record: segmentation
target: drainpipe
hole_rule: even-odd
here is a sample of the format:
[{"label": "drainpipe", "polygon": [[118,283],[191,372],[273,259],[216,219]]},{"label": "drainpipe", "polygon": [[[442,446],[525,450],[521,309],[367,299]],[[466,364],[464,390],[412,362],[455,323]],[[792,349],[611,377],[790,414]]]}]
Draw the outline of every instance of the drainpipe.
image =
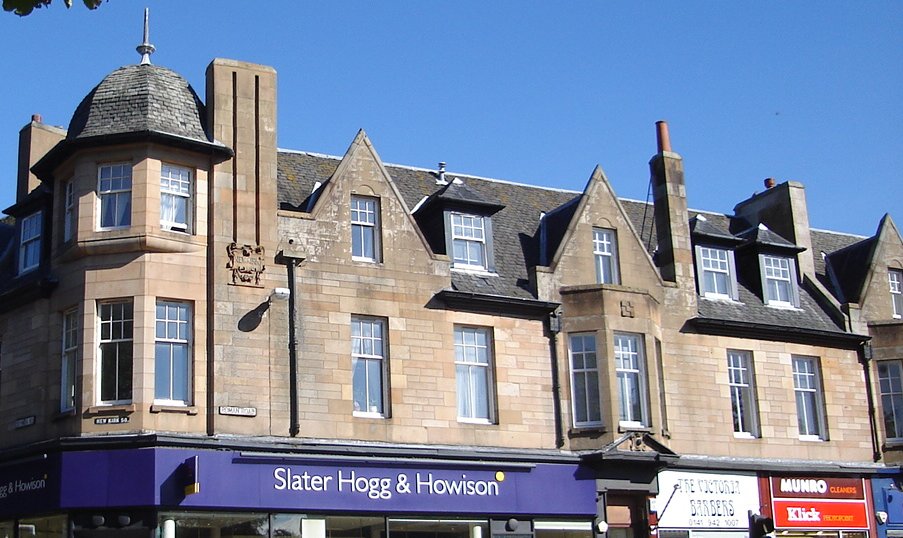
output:
[{"label": "drainpipe", "polygon": [[295,276],[296,261],[289,258],[283,260],[286,266],[289,292],[288,316],[289,334],[289,371],[290,423],[289,433],[293,438],[300,433],[300,426],[298,396],[298,344],[296,334],[296,314],[297,306]]},{"label": "drainpipe", "polygon": [[561,409],[560,380],[558,365],[557,340],[557,336],[561,329],[559,313],[556,311],[551,313],[546,320],[546,331],[548,336],[551,362],[551,375],[553,398],[555,441],[556,448],[561,448],[564,444],[564,440]]},{"label": "drainpipe", "polygon": [[857,351],[859,361],[862,365],[863,369],[866,391],[868,410],[870,434],[873,452],[873,459],[876,463],[881,460],[880,444],[876,421],[876,408],[871,378],[870,363],[872,356],[872,348],[870,342],[864,341]]}]

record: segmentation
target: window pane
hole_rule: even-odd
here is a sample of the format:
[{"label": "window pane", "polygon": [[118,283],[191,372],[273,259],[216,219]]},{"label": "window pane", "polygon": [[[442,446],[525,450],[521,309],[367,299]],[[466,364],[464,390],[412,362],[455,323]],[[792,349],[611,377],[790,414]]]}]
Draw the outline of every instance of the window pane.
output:
[{"label": "window pane", "polygon": [[619,278],[617,268],[617,246],[614,230],[598,229],[593,229],[593,252],[595,260],[596,272],[596,279],[597,283],[619,283]]},{"label": "window pane", "polygon": [[644,392],[646,383],[640,339],[637,335],[616,334],[615,339],[615,357],[619,403],[620,409],[619,415],[621,421],[647,424],[645,413],[645,399]]},{"label": "window pane", "polygon": [[365,318],[352,318],[352,324],[351,328],[353,406],[355,412],[377,413],[384,414],[385,375],[386,377],[385,344],[383,340],[384,326],[384,321],[379,319]]},{"label": "window pane", "polygon": [[821,391],[818,376],[818,365],[815,358],[795,357],[792,360],[794,384],[797,408],[799,433],[805,436],[816,436],[820,438],[824,438],[823,426],[824,422]]},{"label": "window pane", "polygon": [[462,418],[490,420],[490,362],[489,331],[483,328],[455,327],[456,378],[458,402],[458,415]]}]

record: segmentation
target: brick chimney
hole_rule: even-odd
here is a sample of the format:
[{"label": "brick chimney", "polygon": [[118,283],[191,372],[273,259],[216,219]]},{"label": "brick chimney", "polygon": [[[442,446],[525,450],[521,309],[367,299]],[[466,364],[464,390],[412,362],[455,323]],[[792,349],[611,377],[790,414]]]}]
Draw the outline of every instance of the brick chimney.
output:
[{"label": "brick chimney", "polygon": [[773,180],[769,183],[766,179],[766,189],[739,203],[734,207],[735,214],[754,225],[764,223],[769,229],[806,250],[797,255],[801,278],[804,273],[815,281],[815,272],[807,207],[804,187],[800,182],[788,181],[775,185]]},{"label": "brick chimney", "polygon": [[667,123],[659,120],[656,124],[657,130],[657,153],[650,161],[650,166],[654,206],[654,216],[657,244],[655,259],[663,280],[677,283],[680,288],[695,293],[695,278],[693,270],[693,262],[682,158],[671,150],[670,138]]}]

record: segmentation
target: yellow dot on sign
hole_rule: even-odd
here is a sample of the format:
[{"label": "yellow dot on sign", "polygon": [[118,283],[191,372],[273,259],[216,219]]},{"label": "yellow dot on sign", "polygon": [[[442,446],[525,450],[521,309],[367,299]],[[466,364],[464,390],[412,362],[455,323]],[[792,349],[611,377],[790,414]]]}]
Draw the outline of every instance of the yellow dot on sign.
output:
[{"label": "yellow dot on sign", "polygon": [[505,480],[505,473],[502,471],[497,471],[495,475],[496,481],[501,482]]}]

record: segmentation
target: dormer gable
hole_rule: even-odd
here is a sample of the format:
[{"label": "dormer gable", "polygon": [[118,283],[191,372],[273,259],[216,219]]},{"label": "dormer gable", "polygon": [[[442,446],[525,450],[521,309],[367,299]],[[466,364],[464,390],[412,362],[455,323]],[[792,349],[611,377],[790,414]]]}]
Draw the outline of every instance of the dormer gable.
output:
[{"label": "dormer gable", "polygon": [[872,321],[876,320],[903,319],[903,241],[897,228],[890,215],[886,214],[881,220],[874,235],[826,256],[826,269],[830,278],[840,292],[840,300],[844,303],[858,304],[863,310],[865,319]]},{"label": "dormer gable", "polygon": [[641,288],[650,288],[646,284],[661,284],[662,280],[623,206],[615,194],[601,167],[597,165],[590,176],[581,195],[557,208],[542,219],[540,234],[545,253],[542,259],[546,260],[552,271],[559,273],[562,285],[609,284],[620,284]]},{"label": "dormer gable", "polygon": [[[310,245],[308,250],[354,262],[373,264],[388,263],[391,251],[398,244],[410,250],[412,244],[422,244],[422,251],[431,259],[435,259],[433,251],[417,224],[397,184],[383,163],[365,132],[360,130],[333,170],[311,170],[298,169],[299,173],[310,175],[304,182],[310,192],[300,204],[296,205],[281,202],[281,208],[308,213],[317,226],[335,226],[335,234],[318,233],[313,235],[324,238],[328,236],[335,240],[331,244],[342,251],[316,248]],[[296,178],[280,178],[280,189],[295,189]],[[288,159],[284,158],[280,166],[287,169],[279,173],[285,175],[288,171]],[[301,238],[303,242],[320,241],[314,238]],[[295,193],[294,198],[299,200],[302,193]],[[325,180],[313,179],[325,176]]]}]

